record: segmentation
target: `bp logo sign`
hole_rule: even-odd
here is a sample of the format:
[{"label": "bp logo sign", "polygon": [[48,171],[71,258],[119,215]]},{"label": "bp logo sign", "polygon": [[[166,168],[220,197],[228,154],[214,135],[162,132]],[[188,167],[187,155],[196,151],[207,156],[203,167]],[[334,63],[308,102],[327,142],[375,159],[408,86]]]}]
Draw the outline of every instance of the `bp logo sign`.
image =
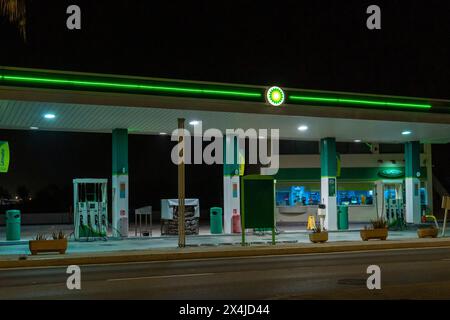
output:
[{"label": "bp logo sign", "polygon": [[0,173],[4,173],[8,172],[9,162],[10,158],[9,147],[8,142],[2,141],[0,141]]},{"label": "bp logo sign", "polygon": [[390,168],[386,169],[383,169],[378,172],[378,175],[385,178],[398,178],[403,177],[404,173],[402,169],[396,168]]},{"label": "bp logo sign", "polygon": [[282,89],[278,87],[274,86],[267,89],[266,94],[266,99],[268,103],[274,106],[279,106],[283,103],[285,99],[285,95]]}]

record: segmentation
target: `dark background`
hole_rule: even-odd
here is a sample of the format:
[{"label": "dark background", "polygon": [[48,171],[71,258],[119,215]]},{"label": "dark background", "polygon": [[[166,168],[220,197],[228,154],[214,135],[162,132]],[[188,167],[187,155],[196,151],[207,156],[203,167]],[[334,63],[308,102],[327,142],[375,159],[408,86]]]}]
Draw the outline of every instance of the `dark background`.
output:
[{"label": "dark background", "polygon": [[[300,88],[440,98],[450,98],[450,11],[448,1],[437,0],[417,1],[260,1],[103,1],[27,0],[27,38],[22,39],[16,27],[0,17],[0,65],[68,70],[249,84],[286,86]],[[111,136],[106,134],[92,134],[12,131],[0,130],[0,140],[9,140],[12,150],[11,172],[0,177],[0,186],[14,195],[18,186],[25,185],[34,196],[41,192],[41,203],[36,210],[65,210],[71,203],[71,179],[75,177],[111,177]],[[176,195],[176,169],[169,160],[171,145],[168,138],[131,135],[130,140],[130,207],[151,204],[159,206],[159,199]],[[222,168],[218,166],[192,166],[187,169],[188,196],[204,199],[204,208],[220,204],[222,195]],[[433,147],[435,168],[443,183],[450,184],[448,164],[449,145]],[[82,12],[82,30],[69,31],[66,27],[66,7],[72,4],[80,5]],[[380,5],[382,13],[382,30],[366,29],[366,8],[372,4]],[[294,144],[286,142],[281,152],[295,153],[316,148],[308,144]]]}]

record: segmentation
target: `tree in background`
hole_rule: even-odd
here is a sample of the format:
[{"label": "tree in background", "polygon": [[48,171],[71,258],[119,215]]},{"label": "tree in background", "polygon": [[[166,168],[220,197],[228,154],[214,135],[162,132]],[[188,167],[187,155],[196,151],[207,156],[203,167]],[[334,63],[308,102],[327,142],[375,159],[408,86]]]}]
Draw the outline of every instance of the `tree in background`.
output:
[{"label": "tree in background", "polygon": [[11,23],[15,24],[18,28],[20,33],[25,40],[26,36],[26,0],[0,0],[0,14],[6,17]]}]

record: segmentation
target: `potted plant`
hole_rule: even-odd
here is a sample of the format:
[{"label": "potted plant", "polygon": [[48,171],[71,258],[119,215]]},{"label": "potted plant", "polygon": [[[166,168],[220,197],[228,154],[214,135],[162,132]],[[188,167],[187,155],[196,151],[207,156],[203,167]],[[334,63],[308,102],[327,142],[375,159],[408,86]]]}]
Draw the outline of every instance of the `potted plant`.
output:
[{"label": "potted plant", "polygon": [[371,239],[375,239],[386,240],[386,239],[388,235],[388,228],[387,221],[383,218],[378,218],[370,221],[371,225],[370,227],[365,226],[364,230],[360,230],[360,234],[361,238],[363,241],[367,241]]},{"label": "potted plant", "polygon": [[309,238],[311,242],[316,243],[323,243],[327,241],[328,241],[328,231],[324,228],[322,227],[320,223],[316,223],[312,231],[312,233],[309,233]]},{"label": "potted plant", "polygon": [[437,228],[434,226],[422,226],[417,229],[417,233],[419,238],[428,238],[426,237],[436,238],[438,234],[438,228]]},{"label": "potted plant", "polygon": [[32,255],[36,255],[37,253],[48,252],[58,252],[64,255],[67,249],[67,244],[68,244],[66,235],[61,231],[52,234],[52,239],[47,239],[47,236],[44,234],[38,234],[35,239],[29,241],[29,248]]}]

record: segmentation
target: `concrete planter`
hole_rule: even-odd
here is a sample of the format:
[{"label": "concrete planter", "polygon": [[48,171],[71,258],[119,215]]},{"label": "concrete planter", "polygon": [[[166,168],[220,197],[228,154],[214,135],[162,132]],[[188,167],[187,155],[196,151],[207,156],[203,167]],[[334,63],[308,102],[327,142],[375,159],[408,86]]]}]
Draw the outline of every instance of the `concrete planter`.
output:
[{"label": "concrete planter", "polygon": [[386,228],[382,228],[384,229],[372,229],[360,230],[360,234],[361,238],[363,241],[367,241],[371,239],[375,239],[386,240],[388,235],[388,229]]},{"label": "concrete planter", "polygon": [[422,229],[417,229],[417,233],[419,238],[425,238],[427,237],[436,238],[438,234],[438,229],[436,228],[420,228]]},{"label": "concrete planter", "polygon": [[37,253],[48,252],[58,252],[61,254],[65,254],[67,247],[68,243],[67,239],[59,239],[55,240],[30,240],[29,243],[29,249],[32,255],[36,255]]},{"label": "concrete planter", "polygon": [[327,241],[328,241],[328,232],[318,232],[316,233],[310,233],[309,236],[310,241],[314,243],[323,243]]}]

